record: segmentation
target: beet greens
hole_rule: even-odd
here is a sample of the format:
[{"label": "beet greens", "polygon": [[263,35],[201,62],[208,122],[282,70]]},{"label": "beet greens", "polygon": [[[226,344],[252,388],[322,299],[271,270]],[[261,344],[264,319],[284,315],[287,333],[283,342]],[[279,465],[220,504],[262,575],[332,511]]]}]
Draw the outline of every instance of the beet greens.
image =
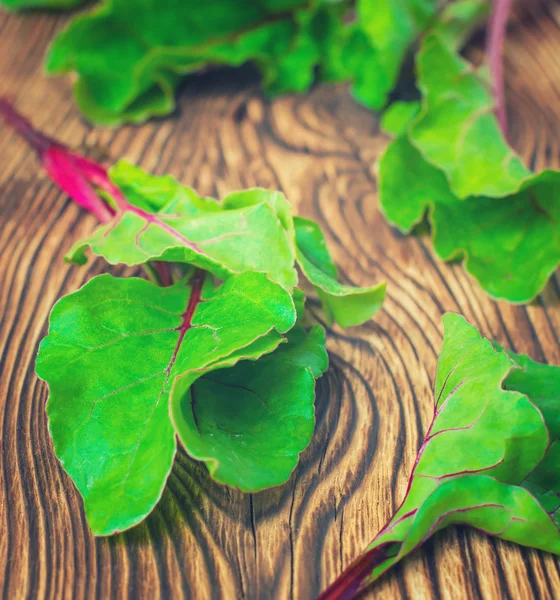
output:
[{"label": "beet greens", "polygon": [[434,393],[434,416],[414,463],[405,496],[399,508],[363,554],[320,596],[320,600],[351,600],[383,573],[438,531],[452,524],[470,525],[485,533],[526,546],[560,554],[560,430],[557,416],[560,409],[560,367],[536,363],[526,356],[513,353],[482,337],[476,328],[454,313],[444,315],[444,340],[438,363]]},{"label": "beet greens", "polygon": [[[202,196],[168,176],[155,176],[121,160],[109,170],[40,133],[0,97],[0,115],[34,148],[50,178],[73,200],[97,218],[101,225],[69,250],[67,260],[81,266],[93,255],[109,262],[142,268],[149,280],[100,275],[56,303],[37,360],[37,374],[49,384],[49,426],[57,455],[83,496],[88,522],[95,535],[107,535],[132,527],[148,515],[160,498],[180,442],[190,456],[205,463],[215,481],[252,493],[287,481],[313,434],[315,384],[328,367],[324,328],[310,325],[305,315],[305,296],[298,286],[298,269],[315,288],[328,323],[350,326],[364,323],[383,305],[385,284],[360,289],[342,284],[318,223],[293,215],[284,194],[259,188],[232,193],[220,202]],[[430,223],[435,254],[444,261],[462,259],[466,270],[492,298],[525,304],[539,295],[560,263],[560,172],[549,170],[534,174],[510,145],[503,70],[503,51],[511,0],[456,0],[261,1],[257,3],[210,0],[194,9],[182,0],[144,0],[140,11],[133,0],[109,0],[73,18],[52,44],[46,63],[50,73],[75,73],[75,99],[91,121],[114,125],[171,113],[177,88],[184,76],[211,67],[252,62],[260,69],[266,93],[305,92],[315,80],[349,83],[354,98],[371,109],[384,110],[380,124],[390,140],[377,166],[380,206],[388,222],[408,235],[423,221]],[[560,367],[542,365],[484,338],[459,315],[444,315],[445,334],[435,381],[434,417],[415,461],[401,506],[365,551],[321,596],[321,600],[351,599],[436,532],[450,524],[467,524],[495,537],[560,554],[560,430],[556,419],[560,405]],[[478,67],[460,53],[468,38],[487,21],[486,61]],[[8,8],[76,6],[81,0],[0,0]],[[416,90],[398,83],[407,56],[414,58]]]},{"label": "beet greens", "polygon": [[328,367],[323,327],[308,325],[304,312],[305,296],[296,286],[298,262],[322,299],[327,318],[347,325],[365,322],[382,306],[385,284],[365,289],[351,288],[336,282],[336,271],[319,227],[311,221],[294,219],[289,203],[281,193],[256,188],[231,194],[221,202],[203,197],[169,177],[155,177],[123,161],[108,171],[103,166],[81,156],[35,130],[6,100],[0,100],[0,114],[36,151],[47,174],[74,200],[102,222],[89,237],[74,244],[66,259],[82,265],[88,258],[87,249],[111,263],[143,267],[153,281],[102,274],[57,302],[51,313],[48,334],[40,345],[36,373],[49,384],[48,417],[56,454],[83,497],[88,522],[95,535],[108,535],[132,527],[148,515],[160,499],[177,450],[177,439],[193,458],[205,462],[214,480],[251,493],[286,482],[313,434],[315,381]]}]

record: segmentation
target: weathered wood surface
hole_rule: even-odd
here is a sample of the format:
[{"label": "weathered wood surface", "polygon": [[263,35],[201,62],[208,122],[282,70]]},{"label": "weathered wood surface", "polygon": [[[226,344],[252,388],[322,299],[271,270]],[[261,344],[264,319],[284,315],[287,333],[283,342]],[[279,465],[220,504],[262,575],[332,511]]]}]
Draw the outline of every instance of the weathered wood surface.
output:
[{"label": "weathered wood surface", "polygon": [[[312,599],[372,538],[402,497],[413,460],[432,411],[431,389],[442,335],[441,316],[446,309],[462,313],[486,334],[534,358],[560,364],[560,281],[557,275],[536,302],[524,308],[491,301],[460,268],[436,261],[427,238],[404,238],[390,229],[378,212],[374,165],[385,143],[375,115],[353,103],[344,87],[320,87],[308,95],[263,102],[254,76],[246,71],[193,77],[182,89],[177,115],[165,120],[117,130],[94,129],[83,122],[73,104],[68,81],[44,78],[41,65],[45,48],[65,17],[34,14],[0,17],[0,93],[10,94],[37,125],[78,147],[106,149],[112,158],[124,156],[155,173],[170,173],[204,193],[219,195],[255,184],[284,190],[301,214],[320,220],[345,280],[364,285],[387,279],[389,295],[383,311],[363,328],[330,331],[331,368],[318,387],[316,435],[290,482],[276,490],[246,496],[213,484],[203,467],[180,455],[161,504],[144,525],[114,539],[94,539],[88,531],[79,495],[53,455],[44,409],[47,389],[34,375],[34,358],[54,301],[106,267],[99,261],[86,268],[69,267],[61,260],[71,241],[91,231],[95,219],[82,213],[41,174],[32,152],[8,130],[0,126],[0,346],[3,350],[0,380],[0,589],[3,599],[36,598],[187,598]],[[382,580],[366,597],[399,599],[560,598],[560,561],[552,556],[491,539],[465,529],[453,529],[438,536]],[[537,167],[560,166],[560,8],[556,5],[531,9],[522,22],[514,21],[507,46],[507,76],[513,139],[527,161]]]}]

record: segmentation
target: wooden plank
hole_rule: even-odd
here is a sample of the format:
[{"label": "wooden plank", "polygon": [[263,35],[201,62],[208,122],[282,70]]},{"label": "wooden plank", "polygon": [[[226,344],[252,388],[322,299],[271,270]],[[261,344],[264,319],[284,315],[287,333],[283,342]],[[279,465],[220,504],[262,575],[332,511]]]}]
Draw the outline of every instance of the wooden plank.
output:
[{"label": "wooden plank", "polygon": [[[556,275],[536,302],[526,307],[492,302],[460,268],[437,261],[427,238],[404,238],[389,228],[378,212],[374,165],[387,140],[379,133],[377,116],[353,103],[345,86],[320,86],[308,95],[264,101],[252,71],[218,72],[191,78],[182,89],[177,115],[165,120],[117,130],[93,129],[80,118],[66,80],[45,78],[41,62],[49,41],[64,22],[64,16],[0,15],[0,94],[9,94],[39,127],[77,147],[105,150],[113,159],[123,156],[156,173],[169,173],[206,194],[221,196],[232,190],[257,185],[283,189],[301,214],[317,219],[326,231],[344,280],[364,286],[386,278],[389,294],[384,310],[365,327],[328,331],[332,366],[318,386],[316,435],[288,484],[265,493],[246,495],[213,484],[204,469],[181,454],[161,503],[148,521],[125,535],[95,540],[88,531],[79,496],[55,459],[45,417],[46,386],[34,376],[34,358],[53,302],[106,268],[100,260],[82,268],[67,266],[61,258],[73,240],[90,231],[95,224],[39,174],[36,157],[8,130],[0,127],[0,345],[2,352],[0,383],[0,589],[3,598],[190,598],[311,599],[360,552],[390,515],[405,491],[407,478],[432,411],[431,389],[442,335],[441,316],[446,309],[460,312],[489,336],[532,357],[560,365],[560,280]],[[491,539],[465,529],[452,529],[431,541],[382,580],[366,597],[407,599],[560,598],[560,561],[555,557]],[[557,4],[532,8],[521,22],[513,22],[507,45],[508,96],[514,143],[530,165],[560,167],[560,8]]]}]

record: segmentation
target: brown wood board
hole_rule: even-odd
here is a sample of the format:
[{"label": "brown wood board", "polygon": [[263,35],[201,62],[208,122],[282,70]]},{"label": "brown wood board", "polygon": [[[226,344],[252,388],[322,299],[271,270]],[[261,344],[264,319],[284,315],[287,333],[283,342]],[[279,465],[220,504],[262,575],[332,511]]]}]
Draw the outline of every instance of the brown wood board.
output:
[{"label": "brown wood board", "polygon": [[[202,193],[222,197],[230,191],[257,185],[284,190],[299,214],[319,220],[345,281],[364,286],[386,279],[389,293],[383,311],[362,328],[328,330],[331,368],[318,385],[316,434],[290,481],[278,489],[248,496],[213,483],[204,467],[180,454],[160,505],[142,526],[110,539],[95,539],[88,530],[79,495],[54,456],[44,409],[48,389],[34,374],[34,359],[54,301],[107,268],[99,259],[82,268],[66,265],[62,257],[72,242],[92,230],[95,222],[67,199],[39,170],[37,158],[11,131],[0,125],[0,513],[0,593],[4,599],[35,598],[186,598],[311,599],[365,547],[402,499],[415,455],[432,414],[432,387],[442,336],[441,314],[449,310],[462,313],[486,335],[542,361],[560,365],[560,280],[557,274],[534,303],[520,307],[490,300],[459,265],[447,265],[436,259],[428,237],[403,237],[388,226],[378,211],[374,164],[388,141],[379,131],[378,116],[353,102],[345,86],[319,86],[306,95],[264,100],[252,70],[219,71],[191,77],[181,88],[177,112],[171,118],[114,130],[90,127],[78,114],[67,79],[46,78],[41,67],[46,47],[67,17],[36,13],[0,16],[0,94],[8,94],[38,127],[91,154],[101,150],[114,159],[124,157],[157,174],[169,173]],[[556,557],[489,538],[461,527],[439,534],[386,576],[363,597],[401,599],[560,598],[560,560]],[[533,168],[560,167],[560,4],[536,6],[511,24],[506,50],[507,91],[513,142]]]}]

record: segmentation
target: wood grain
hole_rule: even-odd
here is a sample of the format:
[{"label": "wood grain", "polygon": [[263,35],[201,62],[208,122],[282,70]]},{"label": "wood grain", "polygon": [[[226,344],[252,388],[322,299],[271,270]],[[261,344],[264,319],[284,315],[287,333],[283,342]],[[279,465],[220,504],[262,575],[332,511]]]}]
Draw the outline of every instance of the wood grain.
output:
[{"label": "wood grain", "polygon": [[[47,44],[66,18],[36,14],[0,16],[0,93],[9,94],[38,127],[72,145],[127,158],[156,173],[169,173],[205,194],[218,195],[256,184],[284,190],[300,214],[317,219],[325,230],[344,280],[365,286],[386,278],[389,292],[384,310],[364,327],[329,331],[330,369],[318,386],[316,435],[289,483],[266,493],[245,495],[214,484],[203,467],[180,455],[161,503],[144,525],[112,539],[95,539],[88,531],[79,495],[54,456],[44,412],[47,390],[34,374],[34,358],[53,302],[106,268],[99,260],[84,268],[70,267],[61,260],[72,241],[93,229],[95,219],[85,215],[40,174],[34,154],[6,128],[0,128],[0,349],[0,592],[5,599],[120,598],[311,599],[365,547],[399,502],[432,410],[432,384],[442,336],[441,315],[448,310],[461,312],[486,335],[537,359],[560,365],[560,280],[556,275],[536,302],[525,307],[490,301],[462,269],[437,261],[427,238],[401,237],[387,225],[378,212],[374,165],[387,140],[379,133],[377,116],[353,103],[345,86],[319,86],[308,95],[265,101],[250,68],[192,77],[181,89],[178,112],[169,119],[117,130],[93,129],[80,118],[66,80],[45,78],[41,64]],[[365,598],[430,599],[560,599],[560,559],[489,538],[457,527],[438,536],[388,574]],[[512,24],[506,50],[507,86],[512,137],[528,163],[537,168],[560,166],[560,5],[536,6]]]}]

